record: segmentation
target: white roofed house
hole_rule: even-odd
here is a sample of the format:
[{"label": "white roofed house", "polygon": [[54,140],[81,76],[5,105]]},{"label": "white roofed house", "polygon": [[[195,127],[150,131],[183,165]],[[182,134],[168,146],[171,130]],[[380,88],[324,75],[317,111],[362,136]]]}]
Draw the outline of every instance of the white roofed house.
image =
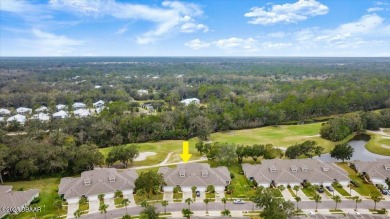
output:
[{"label": "white roofed house", "polygon": [[44,106],[42,106],[38,108],[34,111],[40,113],[44,112],[48,112],[48,107]]},{"label": "white roofed house", "polygon": [[102,100],[100,100],[98,101],[94,103],[93,102],[93,107],[96,108],[100,108],[104,106],[105,102]]},{"label": "white roofed house", "polygon": [[61,110],[61,111],[54,113],[53,113],[52,117],[53,115],[53,119],[61,119],[68,118],[69,116],[69,114],[65,111]]},{"label": "white roofed house", "polygon": [[86,104],[85,104],[81,102],[77,102],[72,105],[72,106],[74,110],[81,109],[85,109],[86,108]]},{"label": "white roofed house", "polygon": [[11,114],[11,111],[7,109],[3,108],[0,108],[0,116],[6,116]]},{"label": "white roofed house", "polygon": [[0,212],[0,218],[2,218],[9,214],[10,213],[4,210],[6,209],[15,209],[17,208],[22,209],[23,207],[27,207],[34,199],[35,198],[39,196],[39,190],[35,189],[31,189],[26,191],[12,191],[12,186],[6,186],[0,185],[0,209],[4,209]]},{"label": "white roofed house", "polygon": [[382,187],[389,189],[389,185],[386,183],[390,181],[390,159],[379,159],[376,161],[372,161],[368,162],[357,160],[353,161],[353,163],[357,172],[365,175],[367,179],[371,181],[374,184],[380,184],[384,186]]},{"label": "white roofed house", "polygon": [[4,122],[5,120],[5,118],[4,117],[0,117],[0,122]]},{"label": "white roofed house", "polygon": [[91,114],[89,110],[87,109],[78,109],[74,111],[73,112],[74,116],[81,118],[90,116]]},{"label": "white roofed house", "polygon": [[137,89],[137,94],[140,95],[140,96],[149,94],[148,90],[142,89],[138,90]]},{"label": "white roofed house", "polygon": [[56,105],[57,112],[58,111],[64,110],[68,107],[67,106],[63,104],[60,104]]},{"label": "white roofed house", "polygon": [[58,194],[64,197],[68,203],[68,211],[67,215],[69,219],[74,217],[74,213],[79,207],[79,202],[80,198],[85,197],[89,200],[89,213],[98,213],[100,204],[98,197],[99,194],[104,194],[104,203],[108,205],[108,209],[112,209],[115,208],[114,198],[116,190],[122,191],[124,198],[128,198],[131,204],[135,204],[133,193],[135,187],[134,183],[138,175],[135,170],[126,170],[120,172],[113,168],[101,168],[83,172],[79,178],[66,177],[61,179],[59,186]]},{"label": "white roofed house", "polygon": [[[183,200],[190,197],[192,198],[192,192],[191,188],[195,185],[200,194],[200,197],[196,199],[202,201],[205,197],[205,193],[209,185],[213,185],[215,188],[215,192],[220,194],[220,198],[223,198],[225,189],[230,183],[231,181],[230,173],[226,167],[211,168],[209,164],[201,163],[190,163],[186,164],[179,164],[176,168],[172,169],[168,167],[161,167],[158,172],[162,174],[164,178],[166,185],[162,188],[165,194],[165,198],[169,194],[173,196],[173,191],[176,186],[180,187],[183,193]],[[166,198],[168,199],[173,199],[172,198]]]},{"label": "white roofed house", "polygon": [[190,99],[185,99],[181,101],[180,102],[187,106],[191,104],[200,104],[200,100],[197,98],[188,98]]},{"label": "white roofed house", "polygon": [[7,119],[7,124],[11,124],[10,123],[15,121],[21,124],[22,125],[24,125],[26,121],[26,116],[18,114],[13,116],[12,116]]},{"label": "white roofed house", "polygon": [[34,119],[38,120],[42,122],[46,122],[50,120],[50,118],[49,114],[43,113],[39,113],[34,115],[33,114],[32,119]]},{"label": "white roofed house", "polygon": [[16,112],[21,115],[27,115],[32,113],[32,109],[30,108],[22,107],[20,107],[16,109]]},{"label": "white roofed house", "polygon": [[299,185],[305,182],[309,182],[314,185],[330,186],[333,182],[337,182],[344,186],[347,186],[349,182],[348,174],[342,169],[332,163],[327,163],[314,159],[295,159],[287,160],[273,159],[271,160],[265,160],[260,164],[255,165],[247,164],[242,165],[245,176],[250,180],[256,182],[258,186],[268,187],[273,186],[284,185],[285,187],[289,185],[292,186]]}]

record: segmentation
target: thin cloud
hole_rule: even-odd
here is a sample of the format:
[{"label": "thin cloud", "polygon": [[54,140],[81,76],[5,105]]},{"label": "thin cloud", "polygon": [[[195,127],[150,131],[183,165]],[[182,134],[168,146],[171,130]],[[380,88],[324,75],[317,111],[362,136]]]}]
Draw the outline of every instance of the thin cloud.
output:
[{"label": "thin cloud", "polygon": [[307,18],[327,14],[329,10],[327,6],[320,3],[314,0],[300,0],[297,2],[292,4],[288,3],[280,5],[273,5],[269,8],[261,7],[253,7],[248,13],[244,14],[245,17],[252,18],[249,22],[251,24],[270,25],[280,23],[295,23],[306,20]]},{"label": "thin cloud", "polygon": [[192,49],[196,50],[210,47],[211,44],[206,42],[204,42],[199,39],[196,39],[189,41],[185,43],[185,47],[186,46]]}]

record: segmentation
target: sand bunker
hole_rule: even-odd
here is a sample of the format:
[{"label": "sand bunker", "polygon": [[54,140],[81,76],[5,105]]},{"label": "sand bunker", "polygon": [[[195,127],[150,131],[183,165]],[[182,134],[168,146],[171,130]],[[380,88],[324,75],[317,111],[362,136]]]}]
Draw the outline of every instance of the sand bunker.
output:
[{"label": "sand bunker", "polygon": [[152,152],[141,152],[137,158],[133,160],[136,161],[141,161],[146,160],[147,157],[156,155],[158,153]]}]

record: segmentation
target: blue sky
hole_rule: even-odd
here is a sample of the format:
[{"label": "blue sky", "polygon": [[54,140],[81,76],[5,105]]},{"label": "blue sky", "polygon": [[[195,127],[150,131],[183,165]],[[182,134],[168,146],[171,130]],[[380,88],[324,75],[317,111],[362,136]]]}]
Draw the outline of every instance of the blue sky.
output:
[{"label": "blue sky", "polygon": [[367,0],[286,0],[282,1],[272,0],[220,0],[162,1],[158,0],[138,1],[114,0],[51,0],[47,1],[29,0],[0,0],[0,56],[390,56],[390,0],[373,1]]}]

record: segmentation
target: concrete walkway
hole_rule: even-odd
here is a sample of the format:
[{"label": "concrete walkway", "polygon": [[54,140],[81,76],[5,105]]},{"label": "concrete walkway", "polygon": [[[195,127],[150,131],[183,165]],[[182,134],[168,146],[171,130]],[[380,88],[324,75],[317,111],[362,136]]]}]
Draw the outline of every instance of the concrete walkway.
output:
[{"label": "concrete walkway", "polygon": [[301,198],[302,201],[310,201],[310,198],[305,195],[301,189],[299,191],[298,189],[297,196]]},{"label": "concrete walkway", "polygon": [[295,201],[294,197],[293,196],[289,191],[288,189],[284,189],[281,193],[282,193],[284,199],[286,200]]}]

